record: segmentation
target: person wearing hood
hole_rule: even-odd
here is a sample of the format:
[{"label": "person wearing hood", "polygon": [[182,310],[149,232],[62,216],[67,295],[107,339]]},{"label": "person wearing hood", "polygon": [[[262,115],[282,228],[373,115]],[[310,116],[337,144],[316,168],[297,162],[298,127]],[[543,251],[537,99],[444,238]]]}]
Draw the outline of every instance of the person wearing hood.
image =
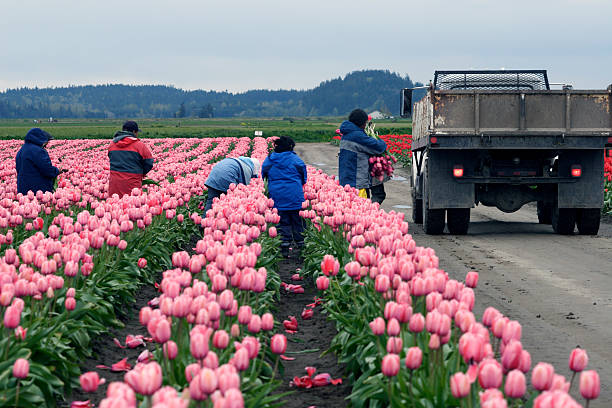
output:
[{"label": "person wearing hood", "polygon": [[118,194],[120,198],[124,195],[130,195],[133,188],[142,188],[142,181],[144,177],[153,167],[153,158],[150,150],[138,137],[139,128],[136,122],[132,121],[126,121],[123,125],[122,130],[116,133],[108,149],[108,155],[110,163],[110,173],[108,195],[110,197],[114,194]]},{"label": "person wearing hood", "polygon": [[347,185],[359,189],[366,189],[369,198],[371,189],[372,197],[372,201],[381,203],[384,198],[384,188],[381,183],[373,187],[370,172],[369,157],[381,154],[387,149],[386,143],[382,140],[371,137],[366,134],[364,130],[368,119],[367,113],[361,109],[355,109],[350,114],[347,121],[343,122],[339,129],[342,136],[340,141],[339,162],[339,181],[342,186]]},{"label": "person wearing hood", "polygon": [[215,164],[205,182],[207,189],[207,198],[204,211],[205,213],[212,208],[214,198],[218,197],[222,194],[227,192],[231,183],[248,185],[252,177],[257,177],[260,172],[261,165],[259,159],[241,156],[237,158],[226,158]]},{"label": "person wearing hood", "polygon": [[25,142],[16,155],[17,189],[18,193],[27,194],[29,190],[35,193],[38,191],[45,192],[54,192],[54,180],[61,172],[57,167],[53,166],[46,147],[52,136],[47,132],[39,128],[32,128],[27,133],[25,137]]},{"label": "person wearing hood", "polygon": [[304,242],[303,234],[304,223],[299,214],[304,198],[303,186],[307,181],[307,171],[306,166],[302,160],[293,150],[295,143],[290,137],[282,136],[274,141],[274,151],[265,160],[262,166],[262,177],[267,178],[269,195],[272,199],[280,217],[281,250],[284,257],[288,256],[291,242],[295,241],[297,250],[302,249]]}]

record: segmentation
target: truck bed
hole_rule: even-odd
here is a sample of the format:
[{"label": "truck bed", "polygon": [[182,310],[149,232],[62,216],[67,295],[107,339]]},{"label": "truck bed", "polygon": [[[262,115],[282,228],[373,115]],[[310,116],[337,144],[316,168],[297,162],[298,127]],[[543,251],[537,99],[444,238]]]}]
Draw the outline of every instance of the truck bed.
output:
[{"label": "truck bed", "polygon": [[[430,90],[423,99],[415,104],[413,114],[415,120],[413,128],[413,150],[418,150],[428,146],[441,149],[450,148],[514,148],[518,149],[527,148],[601,149],[604,144],[612,143],[612,99],[610,90]],[[437,143],[431,143],[432,136]]]}]

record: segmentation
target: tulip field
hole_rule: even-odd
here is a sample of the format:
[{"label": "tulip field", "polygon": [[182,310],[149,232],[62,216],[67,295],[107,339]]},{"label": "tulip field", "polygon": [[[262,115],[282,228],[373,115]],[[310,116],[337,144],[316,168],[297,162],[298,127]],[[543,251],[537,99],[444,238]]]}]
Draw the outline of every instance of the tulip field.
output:
[{"label": "tulip field", "polygon": [[[0,407],[181,407],[286,407],[292,396],[283,391],[283,361],[301,358],[288,356],[288,345],[304,321],[321,312],[337,329],[329,350],[345,369],[341,379],[305,366],[306,375],[289,380],[294,394],[349,383],[346,405],[357,407],[586,407],[601,392],[598,372],[589,369],[587,349],[567,350],[568,366],[556,368],[546,362],[532,361],[520,338],[536,334],[523,332],[521,323],[489,306],[481,317],[473,313],[479,273],[467,270],[464,282],[449,278],[435,252],[415,243],[403,213],[387,212],[320,170],[309,167],[301,215],[307,221],[306,245],[301,254],[303,265],[293,282],[284,282],[278,272],[281,255],[277,226],[280,218],[261,178],[229,189],[206,215],[202,210],[206,195],[205,179],[215,163],[225,157],[252,156],[263,162],[271,148],[272,139],[227,137],[199,139],[145,139],[155,158],[154,168],[146,177],[152,181],[128,197],[108,197],[107,140],[53,140],[48,148],[52,162],[67,170],[59,177],[55,193],[17,194],[14,158],[22,140],[0,141],[0,313],[3,318],[0,339]],[[144,286],[157,289],[136,317],[146,334],[117,340],[117,347],[142,350],[137,358],[83,372],[81,362],[96,357],[91,349],[95,339],[108,335],[109,328],[121,326],[125,311]],[[301,278],[314,282],[319,294],[300,316],[275,317],[280,293],[302,293]],[[409,137],[391,137],[390,151],[400,162],[409,160]],[[100,402],[72,396],[93,394],[100,388],[107,389]],[[110,371],[124,373],[121,381],[106,383],[105,374]],[[612,161],[607,157],[607,201],[610,206],[610,177]]]}]

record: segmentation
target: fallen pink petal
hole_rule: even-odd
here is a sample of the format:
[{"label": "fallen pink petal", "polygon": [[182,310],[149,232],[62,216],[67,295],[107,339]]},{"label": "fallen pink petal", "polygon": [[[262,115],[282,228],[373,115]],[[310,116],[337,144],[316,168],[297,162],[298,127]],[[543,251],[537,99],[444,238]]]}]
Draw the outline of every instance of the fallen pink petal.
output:
[{"label": "fallen pink petal", "polygon": [[288,357],[284,355],[280,355],[280,357],[282,360],[289,361],[293,361],[297,358],[293,357]]}]

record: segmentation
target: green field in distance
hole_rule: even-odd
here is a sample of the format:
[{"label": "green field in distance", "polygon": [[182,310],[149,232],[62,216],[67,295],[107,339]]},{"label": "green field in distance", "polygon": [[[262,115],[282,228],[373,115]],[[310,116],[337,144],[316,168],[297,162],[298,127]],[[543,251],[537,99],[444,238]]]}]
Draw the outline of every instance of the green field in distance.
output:
[{"label": "green field in distance", "polygon": [[[224,137],[254,137],[255,131],[261,131],[264,137],[285,135],[291,137],[297,142],[323,142],[331,140],[344,117],[314,117],[312,118],[222,118],[204,119],[192,118],[170,119],[136,119],[141,131],[138,137],[147,138],[185,138]],[[124,120],[98,119],[59,119],[55,122],[42,121],[37,123],[30,119],[0,120],[0,139],[22,139],[30,128],[39,127],[51,133],[55,139],[90,139],[95,138],[110,139],[121,126]],[[412,134],[412,122],[406,119],[374,120],[378,134]]]}]

